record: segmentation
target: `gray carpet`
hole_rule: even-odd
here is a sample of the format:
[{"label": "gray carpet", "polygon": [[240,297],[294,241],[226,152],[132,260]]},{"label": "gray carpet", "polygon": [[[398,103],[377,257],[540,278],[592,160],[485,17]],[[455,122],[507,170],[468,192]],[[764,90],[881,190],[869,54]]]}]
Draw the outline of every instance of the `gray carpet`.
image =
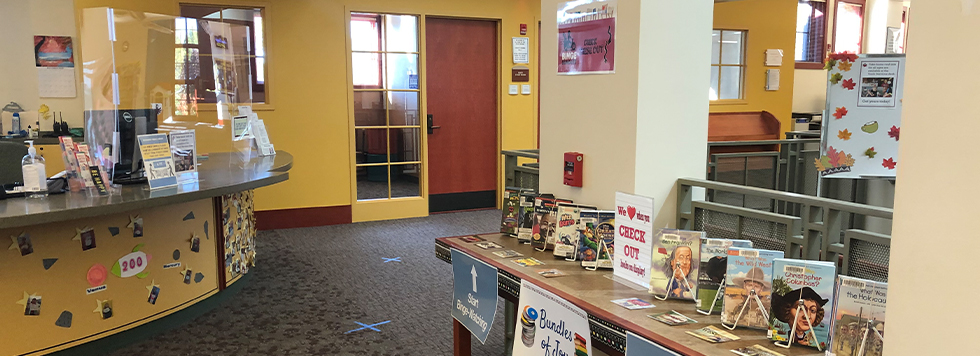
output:
[{"label": "gray carpet", "polygon": [[[452,355],[452,320],[450,314],[452,291],[452,271],[450,265],[434,256],[434,238],[495,231],[499,229],[500,210],[479,211],[434,215],[430,217],[323,227],[265,231],[259,233],[257,267],[251,270],[251,279],[239,294],[216,309],[179,328],[116,351],[111,355],[124,356],[139,354],[147,356],[162,355]],[[486,345],[473,338],[473,355],[504,355],[503,299],[498,299],[498,312]],[[362,327],[354,322],[373,324],[390,320],[387,324],[375,326],[380,332],[368,330],[345,332]],[[382,257],[401,257],[401,261],[384,263]]]}]

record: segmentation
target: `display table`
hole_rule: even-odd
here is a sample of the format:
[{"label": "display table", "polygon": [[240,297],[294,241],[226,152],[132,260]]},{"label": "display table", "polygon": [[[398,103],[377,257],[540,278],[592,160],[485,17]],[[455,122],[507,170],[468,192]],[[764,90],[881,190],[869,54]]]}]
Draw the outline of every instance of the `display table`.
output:
[{"label": "display table", "polygon": [[77,346],[142,326],[152,327],[153,322],[209,299],[242,278],[255,263],[253,189],[287,180],[293,156],[280,150],[276,156],[256,157],[243,161],[236,153],[212,153],[207,160],[200,161],[198,181],[151,192],[146,184],[124,186],[112,196],[91,196],[85,192],[51,195],[44,199],[9,198],[0,202],[0,285],[0,356],[45,354]]},{"label": "display table", "polygon": [[[509,303],[518,303],[521,281],[525,279],[565,299],[584,310],[588,315],[593,346],[612,355],[623,355],[627,330],[674,351],[681,355],[734,355],[730,349],[758,344],[786,355],[824,355],[816,349],[800,346],[785,349],[774,346],[766,337],[766,331],[739,328],[731,332],[743,339],[714,345],[690,335],[685,332],[711,325],[721,327],[719,315],[706,316],[696,312],[694,303],[675,300],[659,301],[645,291],[612,280],[612,270],[587,271],[577,263],[554,258],[552,251],[538,252],[528,245],[518,243],[516,238],[497,233],[477,236],[499,244],[505,249],[511,249],[544,262],[543,266],[522,267],[506,259],[491,254],[502,249],[485,250],[454,236],[435,239],[436,256],[451,263],[450,249],[455,249],[498,268],[498,294]],[[649,314],[665,312],[675,310],[698,321],[698,323],[671,327],[646,316]],[[459,356],[470,356],[470,332],[454,319],[454,355]],[[657,307],[649,309],[628,310],[611,302],[612,300],[636,297],[652,302]],[[569,275],[555,278],[546,278],[537,274],[536,270],[552,268],[558,269]],[[516,314],[508,315],[508,337],[513,337],[512,329]],[[516,313],[517,308],[507,305],[507,312]]]}]

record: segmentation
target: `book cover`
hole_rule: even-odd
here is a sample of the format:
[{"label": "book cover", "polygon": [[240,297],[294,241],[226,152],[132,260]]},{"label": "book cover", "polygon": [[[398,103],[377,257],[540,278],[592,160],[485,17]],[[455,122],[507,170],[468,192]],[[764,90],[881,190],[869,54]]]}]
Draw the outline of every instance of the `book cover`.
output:
[{"label": "book cover", "polygon": [[520,192],[512,189],[506,189],[503,195],[501,225],[500,232],[507,235],[516,236],[517,234],[518,221],[520,202]]},{"label": "book cover", "polygon": [[576,258],[579,242],[580,214],[582,210],[594,210],[595,207],[564,203],[559,203],[557,213],[557,220],[558,224],[554,234],[554,249],[553,256],[574,260]]},{"label": "book cover", "polygon": [[532,236],[531,243],[532,247],[540,251],[543,251],[549,248],[549,242],[553,247],[553,242],[555,231],[557,227],[558,214],[557,213],[559,203],[570,203],[571,201],[549,197],[535,197],[534,216],[534,221],[532,227]]},{"label": "book cover", "polygon": [[[703,238],[701,244],[700,266],[698,276],[696,308],[701,312],[710,314],[721,312],[723,303],[718,291],[725,281],[725,277],[727,270],[727,251],[729,247],[752,247],[752,242],[748,240],[738,240]],[[716,296],[719,300],[715,301]]]},{"label": "book cover", "polygon": [[532,235],[532,231],[534,219],[534,204],[535,198],[540,195],[529,191],[519,193],[518,222],[518,241],[525,243],[530,243]]},{"label": "book cover", "polygon": [[700,243],[705,234],[704,232],[672,229],[662,229],[654,236],[652,250],[652,263],[650,271],[650,284],[649,293],[659,296],[665,295],[669,298],[691,300],[695,300],[700,257]]},{"label": "book cover", "polygon": [[[829,341],[829,334],[831,319],[836,268],[833,262],[814,261],[778,258],[774,260],[770,316],[770,338],[774,341],[786,343],[792,337],[793,343],[825,350]],[[803,301],[806,312],[799,310],[799,301]]]},{"label": "book cover", "polygon": [[580,237],[578,258],[581,262],[582,267],[595,268],[613,268],[612,259],[614,248],[613,244],[615,236],[615,211],[583,210],[580,213]]},{"label": "book cover", "polygon": [[[883,352],[883,341],[887,293],[887,283],[879,282],[847,276],[837,276],[836,289],[831,329],[832,333],[830,346],[826,351],[832,356],[881,356]],[[863,354],[861,350],[862,339],[864,343]]]},{"label": "book cover", "polygon": [[775,259],[784,257],[784,252],[751,248],[731,247],[727,250],[728,255],[725,292],[721,317],[722,322],[729,325],[737,323],[737,326],[758,329],[768,329],[769,324],[767,315],[770,308],[772,289],[773,263]]}]

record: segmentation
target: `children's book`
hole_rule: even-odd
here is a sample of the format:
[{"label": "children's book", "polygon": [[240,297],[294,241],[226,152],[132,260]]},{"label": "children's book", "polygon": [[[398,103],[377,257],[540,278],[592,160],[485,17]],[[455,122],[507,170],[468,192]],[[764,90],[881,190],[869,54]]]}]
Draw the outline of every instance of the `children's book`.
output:
[{"label": "children's book", "polygon": [[832,356],[879,356],[883,355],[885,315],[887,294],[887,283],[879,282],[847,276],[838,276],[836,282],[836,289],[831,328],[832,334],[827,353]]},{"label": "children's book", "polygon": [[757,329],[768,329],[769,324],[768,315],[772,291],[773,264],[775,259],[784,257],[784,252],[751,248],[731,247],[727,250],[728,255],[725,292],[721,319],[724,324]]},{"label": "children's book", "polygon": [[653,240],[652,263],[650,271],[650,283],[649,294],[675,299],[694,300],[696,296],[698,273],[700,263],[700,243],[705,234],[704,232],[672,229],[661,229],[655,236]]},{"label": "children's book", "polygon": [[527,192],[521,192],[519,195],[518,220],[518,233],[517,237],[519,242],[527,243],[531,242],[534,217],[534,199],[540,195],[529,191]]},{"label": "children's book", "polygon": [[553,255],[571,260],[575,260],[577,253],[579,242],[580,214],[582,210],[594,210],[595,207],[564,203],[560,203],[557,210],[558,224],[554,234],[554,250]]},{"label": "children's book", "polygon": [[[829,338],[836,270],[835,264],[831,262],[778,258],[774,262],[773,269],[772,292],[770,312],[770,328],[769,335],[772,340],[784,345],[790,342],[801,345],[826,350]],[[803,308],[798,307],[801,300]]]},{"label": "children's book", "polygon": [[745,356],[784,356],[783,354],[773,351],[764,347],[760,345],[754,345],[747,347],[743,347],[731,350],[734,354]]},{"label": "children's book", "polygon": [[689,331],[687,333],[703,340],[713,343],[721,343],[740,339],[741,338],[715,326],[708,326],[703,328]]},{"label": "children's book", "polygon": [[727,270],[727,251],[729,247],[752,247],[752,242],[748,240],[738,240],[703,238],[701,244],[700,267],[698,273],[697,297],[696,304],[697,310],[705,314],[720,313],[723,305],[722,299],[718,292],[720,288],[724,283]]},{"label": "children's book", "polygon": [[614,249],[613,242],[615,235],[615,211],[582,210],[580,213],[580,238],[578,254],[578,258],[581,262],[582,267],[591,268],[612,268],[612,258]]},{"label": "children's book", "polygon": [[571,203],[567,200],[558,199],[551,197],[535,197],[534,216],[534,222],[532,226],[532,236],[531,243],[532,247],[540,251],[544,251],[549,247],[547,242],[552,241],[557,225],[557,211],[559,203]]},{"label": "children's book", "polygon": [[501,226],[500,232],[508,235],[515,236],[517,235],[518,221],[520,202],[520,191],[511,189],[506,189],[503,195]]}]

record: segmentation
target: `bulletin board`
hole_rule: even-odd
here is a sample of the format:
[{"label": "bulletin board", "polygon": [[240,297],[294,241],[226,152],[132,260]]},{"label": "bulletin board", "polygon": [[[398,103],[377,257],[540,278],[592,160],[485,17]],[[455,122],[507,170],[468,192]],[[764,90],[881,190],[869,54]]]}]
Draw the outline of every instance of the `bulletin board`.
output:
[{"label": "bulletin board", "polygon": [[[156,320],[213,295],[218,289],[217,277],[218,269],[213,204],[209,199],[120,214],[12,229],[0,229],[0,301],[0,318],[3,322],[3,330],[0,334],[0,356],[49,353],[113,334]],[[36,311],[38,315],[24,315]]]},{"label": "bulletin board", "polygon": [[256,234],[254,210],[254,189],[227,195],[221,196],[222,208],[222,226],[223,230],[225,274],[226,286],[230,286],[248,272],[250,268],[255,266],[255,238]]},{"label": "bulletin board", "polygon": [[828,73],[827,106],[823,127],[820,156],[813,163],[822,177],[831,178],[872,178],[877,177],[894,178],[897,167],[900,161],[898,155],[904,86],[905,55],[858,55],[846,53],[830,54],[826,66]]}]

